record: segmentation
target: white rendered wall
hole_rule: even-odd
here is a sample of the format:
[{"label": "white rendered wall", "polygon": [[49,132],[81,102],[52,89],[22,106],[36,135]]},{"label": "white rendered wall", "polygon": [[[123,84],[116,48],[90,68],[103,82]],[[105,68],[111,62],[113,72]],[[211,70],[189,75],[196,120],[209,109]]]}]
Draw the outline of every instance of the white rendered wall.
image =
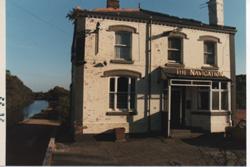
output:
[{"label": "white rendered wall", "polygon": [[[125,127],[127,132],[145,132],[147,129],[147,119],[145,119],[144,104],[144,94],[147,88],[146,85],[146,81],[143,77],[145,76],[145,46],[146,24],[144,23],[130,22],[90,18],[86,18],[86,30],[95,30],[97,22],[101,24],[101,29],[99,33],[99,53],[95,56],[95,34],[92,34],[86,37],[85,57],[86,63],[84,66],[84,76],[83,115],[83,133],[100,133],[116,127]],[[107,116],[106,114],[109,110],[109,77],[104,77],[103,72],[112,69],[127,69],[142,73],[142,78],[137,83],[137,110],[138,114],[134,116]],[[184,60],[185,68],[192,68],[199,69],[204,66],[203,53],[203,41],[198,40],[200,36],[207,35],[214,36],[220,39],[221,43],[218,42],[217,49],[219,71],[222,71],[224,75],[230,78],[230,66],[229,43],[229,35],[221,33],[211,32],[184,28],[182,32],[186,34],[188,39],[184,39]],[[158,74],[153,72],[160,66],[164,66],[168,62],[167,57],[167,51],[168,41],[166,36],[152,41],[152,86],[151,115],[152,118],[151,123],[152,130],[160,130],[161,126],[161,119],[160,115],[161,107],[161,103],[162,83],[158,83]],[[113,64],[109,62],[115,57],[114,45],[115,43],[115,33],[111,31],[108,31],[108,27],[113,25],[126,25],[136,28],[137,33],[133,33],[132,44],[132,59],[134,60],[134,64]],[[163,32],[172,30],[176,27],[172,27],[160,25],[152,25],[152,36],[157,35]],[[101,67],[93,67],[97,64],[106,62],[108,65]]]}]

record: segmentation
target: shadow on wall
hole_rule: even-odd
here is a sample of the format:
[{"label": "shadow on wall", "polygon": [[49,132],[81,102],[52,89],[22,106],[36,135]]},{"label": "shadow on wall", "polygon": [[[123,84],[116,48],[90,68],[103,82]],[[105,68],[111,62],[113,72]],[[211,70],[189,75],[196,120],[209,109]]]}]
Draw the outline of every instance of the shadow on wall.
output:
[{"label": "shadow on wall", "polygon": [[[134,134],[139,132],[144,134],[148,133],[150,128],[150,134],[158,134],[156,135],[162,134],[161,129],[165,130],[168,128],[162,128],[162,116],[166,116],[166,114],[163,115],[163,94],[162,96],[163,90],[163,86],[162,82],[159,82],[159,71],[160,69],[158,68],[151,73],[151,104],[150,108],[156,111],[153,112],[155,113],[150,113],[150,117],[146,115],[148,115],[148,100],[149,100],[147,95],[148,89],[148,77],[144,77],[138,80],[137,80],[136,84],[137,100],[137,104],[139,103],[143,105],[143,110],[136,110],[138,111],[136,112],[141,114],[143,112],[143,116],[140,120],[135,120],[135,116],[129,115],[125,117],[127,117],[127,121],[129,125],[129,132]],[[114,133],[114,129],[110,129],[100,134],[96,135],[95,136],[96,140],[110,141],[114,141],[115,139]],[[163,120],[167,120],[167,117],[166,119]]]},{"label": "shadow on wall", "polygon": [[[156,114],[151,115],[151,124],[155,124],[155,127],[158,126],[158,128],[157,130],[155,129],[148,133],[147,128],[148,118],[145,119],[145,118],[135,121],[133,121],[133,116],[127,116],[127,120],[129,124],[129,132],[133,132],[128,135],[134,138],[158,136],[162,135],[161,126],[161,112],[154,113]],[[97,141],[110,141],[112,142],[116,140],[115,131],[114,127],[113,129],[106,130],[106,131],[99,134],[94,135],[94,137],[96,140]],[[142,130],[144,132],[136,133],[138,130]],[[116,128],[120,128],[122,127],[118,127]]]}]

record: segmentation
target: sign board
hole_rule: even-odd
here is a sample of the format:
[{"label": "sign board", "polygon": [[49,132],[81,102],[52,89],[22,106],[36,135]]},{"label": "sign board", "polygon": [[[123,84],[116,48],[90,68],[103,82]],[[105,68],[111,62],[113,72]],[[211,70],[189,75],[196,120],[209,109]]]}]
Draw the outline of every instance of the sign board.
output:
[{"label": "sign board", "polygon": [[176,75],[188,76],[205,77],[223,77],[223,72],[217,71],[207,70],[191,69],[178,69],[177,67],[176,71]]}]

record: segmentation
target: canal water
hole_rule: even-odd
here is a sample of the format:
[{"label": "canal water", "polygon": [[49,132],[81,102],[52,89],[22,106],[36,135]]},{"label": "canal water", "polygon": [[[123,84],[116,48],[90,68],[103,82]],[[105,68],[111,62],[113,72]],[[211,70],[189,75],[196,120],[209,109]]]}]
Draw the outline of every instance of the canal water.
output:
[{"label": "canal water", "polygon": [[46,100],[36,100],[28,106],[23,109],[24,119],[26,119],[30,118],[36,114],[40,113],[42,110],[47,108],[49,104],[48,103]]}]

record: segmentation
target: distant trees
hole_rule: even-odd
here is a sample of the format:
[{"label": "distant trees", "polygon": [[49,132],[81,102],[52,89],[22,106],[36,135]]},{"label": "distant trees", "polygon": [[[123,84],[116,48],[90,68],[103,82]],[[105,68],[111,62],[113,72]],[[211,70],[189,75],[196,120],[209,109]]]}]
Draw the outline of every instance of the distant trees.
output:
[{"label": "distant trees", "polygon": [[46,93],[45,94],[46,99],[49,101],[51,107],[53,107],[56,111],[59,117],[59,119],[65,122],[69,121],[70,103],[70,97],[69,91],[61,87],[57,86],[50,90]]}]

